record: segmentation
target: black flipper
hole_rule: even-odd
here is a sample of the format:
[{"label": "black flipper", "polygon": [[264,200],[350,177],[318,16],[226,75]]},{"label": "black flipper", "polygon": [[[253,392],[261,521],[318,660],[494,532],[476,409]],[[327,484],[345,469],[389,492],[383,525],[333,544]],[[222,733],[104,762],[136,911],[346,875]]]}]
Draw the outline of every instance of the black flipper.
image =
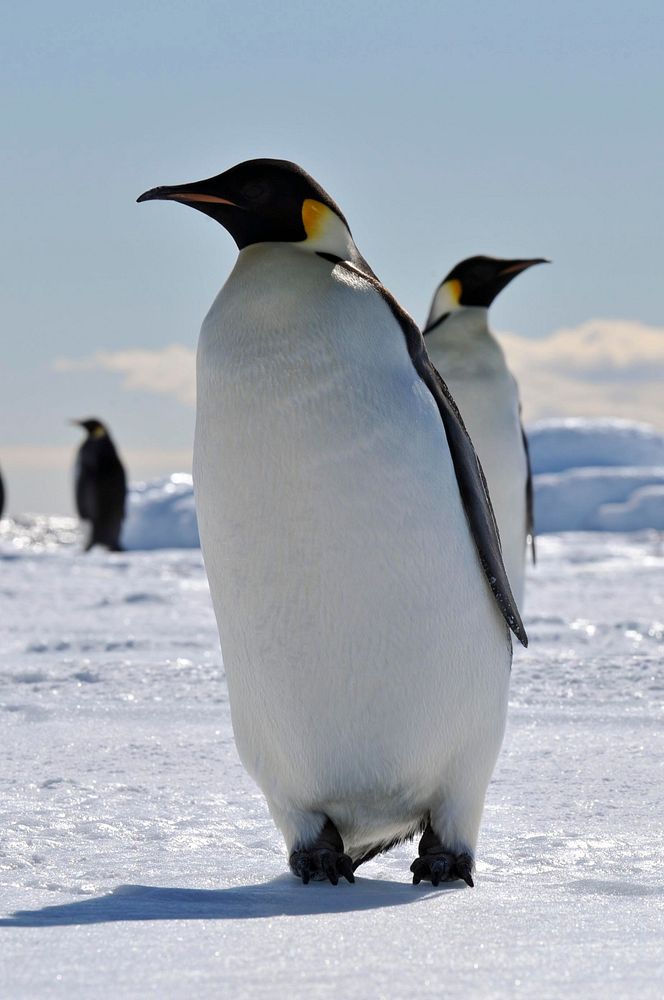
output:
[{"label": "black flipper", "polygon": [[522,423],[521,426],[521,431],[524,449],[526,457],[527,467],[526,498],[526,530],[530,546],[533,565],[536,564],[536,549],[535,536],[534,513],[534,498],[532,472],[528,441]]},{"label": "black flipper", "polygon": [[403,331],[412,362],[418,374],[433,396],[442,419],[464,508],[483,569],[502,614],[510,629],[524,646],[528,645],[527,635],[509,584],[502,557],[499,534],[484,474],[460,413],[446,384],[431,362],[421,333],[415,322],[373,274],[366,274],[351,262],[343,261],[338,265],[364,278],[384,299]]}]

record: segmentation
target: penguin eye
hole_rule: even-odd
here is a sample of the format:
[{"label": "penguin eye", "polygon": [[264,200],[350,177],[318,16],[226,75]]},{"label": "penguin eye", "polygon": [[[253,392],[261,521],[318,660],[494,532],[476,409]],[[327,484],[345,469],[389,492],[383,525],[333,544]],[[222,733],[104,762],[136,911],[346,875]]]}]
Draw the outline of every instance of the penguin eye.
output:
[{"label": "penguin eye", "polygon": [[265,200],[268,194],[268,186],[266,182],[259,180],[255,181],[249,182],[242,188],[242,193],[248,202],[255,202]]}]

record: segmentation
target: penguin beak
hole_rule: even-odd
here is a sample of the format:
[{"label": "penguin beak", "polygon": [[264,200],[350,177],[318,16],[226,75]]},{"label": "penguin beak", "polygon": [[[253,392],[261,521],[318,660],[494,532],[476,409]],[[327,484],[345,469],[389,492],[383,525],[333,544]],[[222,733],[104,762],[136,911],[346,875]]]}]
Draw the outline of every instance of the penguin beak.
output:
[{"label": "penguin beak", "polygon": [[160,186],[146,191],[137,198],[138,203],[153,200],[171,200],[197,207],[201,205],[225,205],[240,208],[235,202],[212,193],[206,189],[206,181],[174,186]]},{"label": "penguin beak", "polygon": [[[148,190],[137,199],[138,203],[153,200],[173,201],[190,207],[213,219],[224,227],[235,240],[240,249],[248,242],[257,241],[243,239],[252,225],[252,213],[247,205],[243,204],[241,196],[237,201],[233,187],[222,174],[205,180],[174,186],[161,186]],[[230,193],[234,198],[225,196]]]},{"label": "penguin beak", "polygon": [[500,277],[513,277],[532,266],[543,263],[550,263],[550,260],[543,258],[515,260],[507,262],[505,267],[501,268],[498,275]]},{"label": "penguin beak", "polygon": [[496,272],[493,281],[488,285],[491,296],[491,301],[519,274],[536,264],[549,263],[548,259],[540,258],[534,258],[530,259],[517,259],[504,261],[500,267]]}]

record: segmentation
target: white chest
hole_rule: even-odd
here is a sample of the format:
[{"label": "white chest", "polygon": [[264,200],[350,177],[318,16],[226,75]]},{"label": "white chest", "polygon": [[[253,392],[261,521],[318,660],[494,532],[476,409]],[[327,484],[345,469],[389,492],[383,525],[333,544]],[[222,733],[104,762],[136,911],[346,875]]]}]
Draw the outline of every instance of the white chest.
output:
[{"label": "white chest", "polygon": [[[198,403],[194,473],[200,532],[220,633],[238,748],[247,768],[273,796],[324,788],[329,800],[342,793],[363,802],[368,788],[413,787],[418,792],[440,772],[440,758],[455,751],[440,715],[441,704],[458,732],[469,705],[491,704],[498,731],[502,724],[509,658],[504,626],[485,581],[465,519],[445,435],[434,400],[413,369],[402,332],[382,298],[364,282],[314,257],[304,265],[299,250],[276,245],[247,250],[204,321],[198,355]],[[482,725],[483,714],[474,710],[474,724]]]}]

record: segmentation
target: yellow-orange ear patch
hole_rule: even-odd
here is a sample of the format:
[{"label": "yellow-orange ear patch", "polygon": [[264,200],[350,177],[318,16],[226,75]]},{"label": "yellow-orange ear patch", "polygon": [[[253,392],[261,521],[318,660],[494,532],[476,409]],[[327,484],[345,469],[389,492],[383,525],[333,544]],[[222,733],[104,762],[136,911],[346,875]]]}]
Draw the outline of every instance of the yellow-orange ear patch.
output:
[{"label": "yellow-orange ear patch", "polygon": [[457,307],[459,304],[462,291],[462,284],[460,280],[456,279],[451,279],[445,283],[444,287],[453,302]]},{"label": "yellow-orange ear patch", "polygon": [[319,201],[314,199],[304,199],[302,206],[302,219],[305,231],[308,239],[317,239],[321,237],[326,227],[331,211],[328,207]]}]

